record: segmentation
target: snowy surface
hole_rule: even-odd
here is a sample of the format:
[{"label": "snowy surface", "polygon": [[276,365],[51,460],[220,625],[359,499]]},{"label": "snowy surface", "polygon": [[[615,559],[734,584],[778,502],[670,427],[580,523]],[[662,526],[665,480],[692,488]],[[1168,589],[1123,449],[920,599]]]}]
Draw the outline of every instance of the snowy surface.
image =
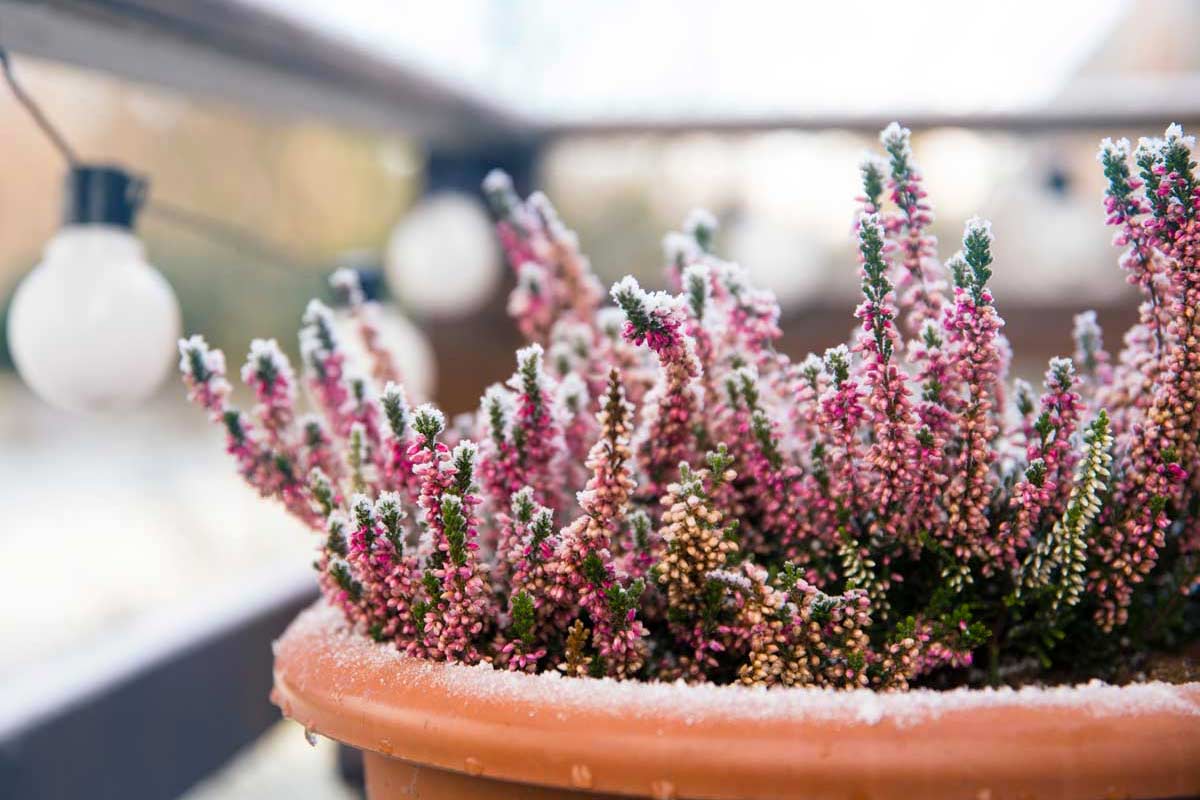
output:
[{"label": "snowy surface", "polygon": [[266,571],[304,569],[310,562],[317,539],[276,504],[265,502],[241,482],[224,450],[221,432],[184,400],[182,387],[172,380],[150,404],[130,413],[89,416],[64,414],[39,403],[12,374],[0,376],[0,569],[0,643],[20,642],[20,646],[0,646],[0,677],[39,675],[45,666],[63,659],[84,659],[102,645],[153,620],[170,619],[196,603],[254,582]]},{"label": "snowy surface", "polygon": [[[936,691],[926,690],[887,694],[864,690],[845,692],[817,689],[772,689],[729,686],[618,682],[608,679],[570,679],[553,672],[531,676],[494,670],[487,665],[469,667],[425,662],[417,675],[433,681],[455,694],[517,702],[553,703],[561,712],[580,711],[634,714],[639,717],[682,716],[687,724],[703,722],[706,718],[795,719],[852,719],[874,725],[886,719],[901,725],[918,723],[960,710],[1019,706],[1057,709],[1101,717],[1119,717],[1161,711],[1200,715],[1200,705],[1181,698],[1173,685],[1157,682],[1118,687],[1097,681],[1072,687]],[[386,667],[406,658],[392,647],[375,643],[349,630],[339,611],[321,602],[303,613],[288,632],[292,635],[330,638],[338,663],[349,668]]]}]

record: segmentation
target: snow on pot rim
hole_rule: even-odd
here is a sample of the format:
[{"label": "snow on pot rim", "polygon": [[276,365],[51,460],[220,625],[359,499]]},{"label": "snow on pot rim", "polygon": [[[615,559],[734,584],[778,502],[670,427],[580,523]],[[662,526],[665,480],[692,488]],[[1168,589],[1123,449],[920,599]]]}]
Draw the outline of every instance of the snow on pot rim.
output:
[{"label": "snow on pot rim", "polygon": [[1091,796],[1184,797],[1200,793],[1200,683],[1175,685],[1158,682],[1116,687],[1096,681],[1076,687],[927,690],[892,693],[631,682],[566,678],[554,673],[530,675],[410,658],[351,631],[338,611],[320,602],[301,614],[276,644],[274,701],[290,717],[311,730],[368,751],[430,767],[513,782],[653,797],[859,797],[1018,796],[1087,797]]}]

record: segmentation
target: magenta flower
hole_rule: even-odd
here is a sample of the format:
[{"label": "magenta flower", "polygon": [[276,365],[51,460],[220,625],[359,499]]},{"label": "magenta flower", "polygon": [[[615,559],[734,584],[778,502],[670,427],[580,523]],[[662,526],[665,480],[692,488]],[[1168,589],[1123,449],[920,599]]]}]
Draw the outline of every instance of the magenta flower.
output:
[{"label": "magenta flower", "polygon": [[630,276],[612,287],[610,308],[576,241],[543,195],[519,198],[506,176],[495,172],[484,182],[502,247],[517,276],[508,309],[530,344],[518,352],[514,377],[487,390],[477,411],[447,420],[433,405],[411,407],[354,273],[338,272],[332,280],[365,347],[361,365],[339,343],[332,312],[316,301],[304,312],[300,340],[302,394],[287,358],[274,340],[254,340],[241,377],[255,399],[248,414],[232,406],[224,356],[196,336],[179,344],[188,397],[219,426],[239,472],[261,495],[277,500],[317,534],[315,566],[322,594],[354,630],[416,657],[570,676],[887,690],[1059,679],[1125,679],[1117,667],[1192,642],[1200,568],[1200,195],[1190,139],[1175,125],[1160,139],[1102,144],[1099,158],[1108,184],[1104,210],[1142,309],[1116,357],[1110,357],[1094,313],[1075,317],[1073,359],[1052,358],[1041,393],[1006,374],[1012,356],[990,287],[993,231],[985,220],[967,220],[961,251],[944,262],[955,288],[948,296],[932,228],[933,213],[905,129],[893,124],[880,137],[886,154],[862,161],[857,239],[862,297],[851,342],[793,362],[780,344],[780,306],[744,269],[717,256],[716,218],[697,211],[663,241],[668,292],[647,292]]}]

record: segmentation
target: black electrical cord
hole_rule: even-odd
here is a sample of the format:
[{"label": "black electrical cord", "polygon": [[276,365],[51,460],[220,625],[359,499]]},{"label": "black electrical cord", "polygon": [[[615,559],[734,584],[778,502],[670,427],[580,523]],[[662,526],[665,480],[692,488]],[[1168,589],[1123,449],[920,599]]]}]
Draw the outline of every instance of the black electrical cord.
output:
[{"label": "black electrical cord", "polygon": [[274,272],[294,278],[301,274],[282,266],[299,264],[299,260],[268,243],[247,229],[227,222],[218,218],[161,200],[154,199],[147,202],[144,208],[146,214],[223,246],[254,257]]},{"label": "black electrical cord", "polygon": [[[162,200],[152,200],[145,203],[144,212],[223,246],[250,254],[270,265],[292,265],[298,263],[296,259],[263,239],[250,230],[224,220]],[[72,169],[80,167],[83,163],[61,132],[56,128],[33,98],[24,89],[14,74],[8,52],[0,45],[0,69],[8,86],[20,105],[27,111],[38,127]],[[144,194],[149,182],[145,177],[138,177]],[[276,269],[279,273],[294,277],[298,274],[290,270]]]},{"label": "black electrical cord", "polygon": [[11,62],[6,50],[0,45],[0,67],[2,67],[5,79],[16,99],[27,111],[41,130],[60,153],[71,168],[79,165],[80,161],[76,153],[59,131],[55,128],[33,99],[23,88],[17,80],[13,72]]}]

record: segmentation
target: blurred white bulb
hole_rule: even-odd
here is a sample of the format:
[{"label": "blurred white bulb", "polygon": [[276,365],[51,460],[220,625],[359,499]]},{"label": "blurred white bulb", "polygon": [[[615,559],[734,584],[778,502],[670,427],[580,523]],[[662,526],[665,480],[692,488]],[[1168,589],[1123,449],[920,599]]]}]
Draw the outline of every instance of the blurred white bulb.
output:
[{"label": "blurred white bulb", "polygon": [[[436,388],[436,359],[431,345],[425,334],[394,306],[375,304],[368,312],[378,331],[380,344],[394,357],[403,385],[411,402],[422,402],[431,399]],[[370,358],[350,312],[344,309],[335,311],[335,326],[339,335],[339,342],[346,351],[348,360],[361,374],[370,374]]]},{"label": "blurred white bulb", "polygon": [[168,282],[144,260],[143,245],[127,228],[107,225],[87,224],[65,226],[47,244],[44,259],[19,285],[10,308],[7,329],[10,349],[21,377],[42,398],[55,406],[72,411],[112,409],[133,406],[153,393],[169,371],[181,326],[179,306]]},{"label": "blurred white bulb", "polygon": [[476,310],[493,295],[501,272],[501,260],[491,223],[481,202],[463,193],[443,192],[422,200],[398,224],[389,241],[386,262],[386,276],[392,295],[417,313],[438,316],[460,316]]},{"label": "blurred white bulb", "polygon": [[748,269],[752,280],[758,286],[771,290],[776,296],[782,308],[787,309],[808,302],[821,291],[825,282],[823,273],[824,255],[820,247],[802,231],[769,219],[762,215],[751,215],[741,219],[730,227],[725,241],[731,259]]}]

